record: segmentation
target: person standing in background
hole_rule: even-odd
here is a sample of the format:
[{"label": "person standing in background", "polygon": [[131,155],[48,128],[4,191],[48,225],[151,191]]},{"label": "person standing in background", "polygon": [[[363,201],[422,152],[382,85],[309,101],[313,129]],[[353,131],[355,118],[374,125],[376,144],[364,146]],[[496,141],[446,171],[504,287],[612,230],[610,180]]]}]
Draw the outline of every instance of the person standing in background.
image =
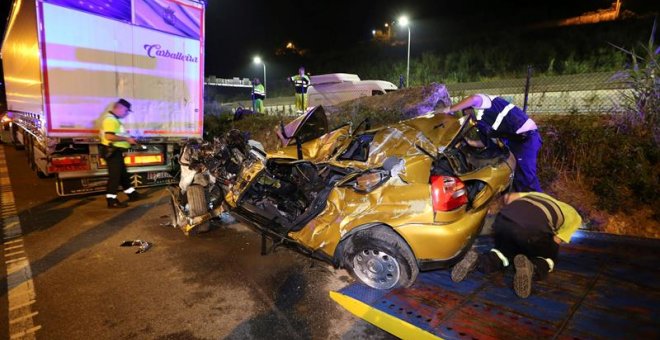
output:
[{"label": "person standing in background", "polygon": [[253,90],[252,94],[254,103],[254,111],[260,113],[264,112],[264,101],[266,97],[266,93],[264,85],[261,83],[259,78],[255,78],[253,81]]},{"label": "person standing in background", "polygon": [[288,78],[294,85],[295,89],[295,98],[296,110],[302,113],[305,111],[308,104],[308,98],[307,91],[309,86],[311,82],[310,77],[305,74],[305,69],[302,65],[299,69],[299,74]]}]

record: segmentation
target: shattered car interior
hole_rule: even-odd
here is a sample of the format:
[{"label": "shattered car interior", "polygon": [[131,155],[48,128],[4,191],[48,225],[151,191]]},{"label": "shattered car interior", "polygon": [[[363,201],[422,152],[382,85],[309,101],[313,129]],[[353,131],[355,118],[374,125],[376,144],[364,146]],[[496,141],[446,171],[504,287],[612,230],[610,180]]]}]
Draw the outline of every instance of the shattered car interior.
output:
[{"label": "shattered car interior", "polygon": [[171,225],[180,228],[187,234],[207,231],[209,227],[209,220],[220,215],[223,211],[224,196],[230,188],[243,164],[248,160],[250,149],[255,145],[257,150],[261,150],[260,145],[252,143],[239,130],[230,130],[225,136],[208,141],[202,141],[192,140],[185,144],[180,153],[179,158],[181,169],[179,185],[169,188],[172,199],[172,216]]},{"label": "shattered car interior", "polygon": [[272,222],[284,231],[295,231],[300,229],[309,218],[313,217],[315,208],[323,206],[333,186],[347,174],[346,170],[328,165],[318,166],[308,161],[300,161],[292,162],[273,159],[267,161],[265,170],[245,194],[243,208],[256,212],[267,220]]},{"label": "shattered car interior", "polygon": [[[491,201],[509,188],[515,163],[507,147],[495,138],[484,145],[474,144],[480,137],[473,114],[460,118],[432,113],[371,130],[367,120],[357,126],[344,125],[332,130],[327,127],[327,119],[322,108],[316,107],[286,126],[280,126],[279,136],[282,144],[279,150],[269,153],[252,147],[246,138],[236,138],[238,132],[216,141],[212,151],[198,153],[188,167],[196,169],[193,178],[205,173],[210,180],[193,180],[188,188],[205,185],[208,208],[203,212],[208,220],[222,212],[229,212],[238,219],[253,227],[263,235],[262,252],[266,251],[266,236],[274,246],[285,245],[348,270],[360,281],[372,287],[382,289],[412,285],[419,271],[439,268],[450,264],[469,248],[481,229]],[[177,205],[187,218],[189,228],[195,226],[195,216],[180,198]]]}]

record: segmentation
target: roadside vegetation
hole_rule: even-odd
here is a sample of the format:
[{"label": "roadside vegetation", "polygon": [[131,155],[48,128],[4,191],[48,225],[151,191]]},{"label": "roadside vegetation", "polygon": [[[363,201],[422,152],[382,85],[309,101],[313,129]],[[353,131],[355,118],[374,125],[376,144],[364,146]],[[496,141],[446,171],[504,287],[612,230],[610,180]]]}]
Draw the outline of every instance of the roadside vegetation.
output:
[{"label": "roadside vegetation", "polygon": [[540,121],[544,142],[539,161],[540,177],[545,188],[577,206],[589,221],[592,228],[609,232],[659,238],[660,234],[660,48],[655,42],[656,24],[647,43],[627,48],[615,46],[626,59],[627,66],[614,77],[626,82],[632,91],[630,95],[622,92],[616,103],[625,110],[621,114],[597,115],[541,116],[534,118]]}]

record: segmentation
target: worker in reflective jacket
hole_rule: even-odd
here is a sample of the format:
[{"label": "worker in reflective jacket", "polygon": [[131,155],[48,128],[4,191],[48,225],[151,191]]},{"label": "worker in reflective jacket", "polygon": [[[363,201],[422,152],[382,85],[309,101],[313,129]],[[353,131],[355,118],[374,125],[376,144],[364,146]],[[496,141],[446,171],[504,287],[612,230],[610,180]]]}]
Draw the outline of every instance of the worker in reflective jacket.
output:
[{"label": "worker in reflective jacket", "polygon": [[487,274],[492,272],[504,270],[512,264],[515,269],[513,288],[518,297],[527,298],[531,293],[533,279],[543,280],[554,269],[560,244],[570,242],[572,236],[582,223],[582,219],[576,210],[569,205],[543,193],[532,192],[530,193],[512,193],[503,196],[497,208],[502,207],[496,217],[492,227],[492,234],[494,241],[494,247],[482,255],[471,249],[458,264],[453,267],[451,277],[453,281],[460,282],[472,271],[476,269]]},{"label": "worker in reflective jacket", "polygon": [[299,69],[299,74],[288,78],[288,80],[292,82],[295,88],[295,92],[296,108],[299,112],[304,112],[308,104],[308,98],[307,91],[309,86],[311,82],[310,78],[305,73],[305,68],[301,66]]},{"label": "worker in reflective jacket", "polygon": [[100,155],[106,161],[108,172],[108,178],[106,195],[108,208],[124,208],[128,206],[126,203],[118,200],[117,192],[121,184],[124,192],[128,197],[130,201],[135,201],[143,198],[132,185],[131,181],[124,162],[124,152],[128,151],[132,145],[138,144],[134,138],[127,135],[123,126],[121,119],[126,117],[131,111],[131,103],[123,99],[119,99],[113,106],[111,110],[104,115],[101,124],[100,134],[101,144],[99,148]]},{"label": "worker in reflective jacket", "polygon": [[254,102],[254,112],[264,112],[264,100],[266,96],[265,88],[263,84],[261,84],[259,78],[255,78],[253,81],[253,90],[252,94]]},{"label": "worker in reflective jacket", "polygon": [[466,109],[475,109],[478,122],[477,126],[483,138],[483,142],[487,145],[489,138],[502,138],[506,140],[508,146],[515,157],[517,162],[514,176],[513,189],[517,192],[542,192],[537,175],[537,159],[539,151],[542,145],[542,141],[535,122],[530,118],[519,108],[501,97],[479,94],[475,94],[464,99],[456,104],[444,109],[444,112],[450,114],[454,112]]}]

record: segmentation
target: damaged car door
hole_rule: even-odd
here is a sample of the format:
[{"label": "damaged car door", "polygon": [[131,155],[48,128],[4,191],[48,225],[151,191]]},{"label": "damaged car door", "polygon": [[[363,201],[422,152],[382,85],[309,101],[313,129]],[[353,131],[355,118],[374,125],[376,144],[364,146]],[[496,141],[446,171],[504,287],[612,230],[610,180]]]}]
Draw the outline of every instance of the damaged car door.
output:
[{"label": "damaged car door", "polygon": [[273,156],[309,160],[315,162],[320,162],[328,160],[334,153],[339,148],[347,141],[351,133],[351,125],[347,123],[330,130],[328,126],[328,121],[325,111],[322,106],[318,106],[311,109],[306,113],[300,116],[285,126],[282,124],[277,132],[280,142],[280,149]]}]

